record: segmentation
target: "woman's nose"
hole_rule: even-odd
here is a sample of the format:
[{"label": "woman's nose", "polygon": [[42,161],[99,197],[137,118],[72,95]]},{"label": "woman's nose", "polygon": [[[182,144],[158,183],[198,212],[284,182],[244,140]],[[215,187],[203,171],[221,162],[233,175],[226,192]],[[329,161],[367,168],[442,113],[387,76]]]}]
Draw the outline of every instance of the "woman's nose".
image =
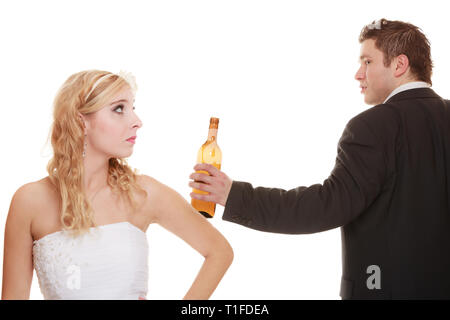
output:
[{"label": "woman's nose", "polygon": [[143,124],[139,117],[136,115],[135,114],[135,119],[133,121],[133,129],[134,127],[141,128]]}]

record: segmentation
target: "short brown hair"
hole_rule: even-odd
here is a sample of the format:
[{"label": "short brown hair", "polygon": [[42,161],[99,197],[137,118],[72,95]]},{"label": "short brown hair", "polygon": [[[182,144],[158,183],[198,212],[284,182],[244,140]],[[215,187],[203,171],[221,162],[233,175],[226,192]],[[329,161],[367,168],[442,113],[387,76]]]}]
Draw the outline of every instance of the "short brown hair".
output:
[{"label": "short brown hair", "polygon": [[359,37],[360,44],[367,39],[371,39],[375,40],[375,46],[384,53],[384,64],[387,68],[391,63],[392,59],[402,54],[408,56],[411,72],[419,81],[423,81],[432,84],[431,78],[433,65],[431,58],[430,47],[429,41],[419,28],[411,24],[400,21],[393,21],[383,19],[372,22],[372,24],[366,25],[362,30]]}]

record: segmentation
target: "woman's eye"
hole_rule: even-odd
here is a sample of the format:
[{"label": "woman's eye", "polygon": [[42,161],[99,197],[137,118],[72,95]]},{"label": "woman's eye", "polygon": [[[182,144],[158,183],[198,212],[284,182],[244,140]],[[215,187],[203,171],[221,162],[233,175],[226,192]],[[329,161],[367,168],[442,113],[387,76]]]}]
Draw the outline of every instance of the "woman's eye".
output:
[{"label": "woman's eye", "polygon": [[122,113],[123,111],[124,106],[123,105],[119,105],[113,110],[115,111],[119,109],[120,107],[122,110],[122,111],[118,113]]},{"label": "woman's eye", "polygon": [[[113,110],[118,113],[123,113],[125,107],[123,107],[125,106],[121,104],[121,105],[116,106]],[[133,107],[133,111],[134,110],[137,108]],[[121,109],[121,111],[116,111],[119,109]]]},{"label": "woman's eye", "polygon": [[367,65],[371,62],[367,60],[365,62],[366,66]]}]

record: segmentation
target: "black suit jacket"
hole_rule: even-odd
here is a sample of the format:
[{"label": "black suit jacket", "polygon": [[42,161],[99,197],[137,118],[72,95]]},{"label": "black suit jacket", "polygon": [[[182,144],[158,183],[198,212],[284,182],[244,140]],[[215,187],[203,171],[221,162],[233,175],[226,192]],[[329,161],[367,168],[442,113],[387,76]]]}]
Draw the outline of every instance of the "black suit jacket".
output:
[{"label": "black suit jacket", "polygon": [[431,88],[420,88],[400,92],[389,99],[386,103],[375,106],[359,114],[349,121],[339,141],[335,166],[330,175],[323,183],[287,190],[274,188],[252,187],[250,183],[233,181],[222,219],[263,231],[290,234],[308,234],[341,227],[343,268],[340,294],[343,299],[407,299],[450,298],[450,101],[442,99]]}]

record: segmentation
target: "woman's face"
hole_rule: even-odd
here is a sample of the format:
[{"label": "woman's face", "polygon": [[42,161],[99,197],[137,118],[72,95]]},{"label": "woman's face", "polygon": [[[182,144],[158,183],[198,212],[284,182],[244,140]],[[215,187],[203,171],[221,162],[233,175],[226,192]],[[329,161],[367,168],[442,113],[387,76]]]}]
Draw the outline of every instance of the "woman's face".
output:
[{"label": "woman's face", "polygon": [[94,154],[106,155],[108,159],[113,157],[116,158],[124,158],[128,157],[132,154],[134,143],[126,140],[132,137],[137,136],[136,132],[143,124],[134,111],[134,96],[130,88],[124,90],[101,109],[93,113],[84,116],[86,127],[87,141],[86,156]]}]

